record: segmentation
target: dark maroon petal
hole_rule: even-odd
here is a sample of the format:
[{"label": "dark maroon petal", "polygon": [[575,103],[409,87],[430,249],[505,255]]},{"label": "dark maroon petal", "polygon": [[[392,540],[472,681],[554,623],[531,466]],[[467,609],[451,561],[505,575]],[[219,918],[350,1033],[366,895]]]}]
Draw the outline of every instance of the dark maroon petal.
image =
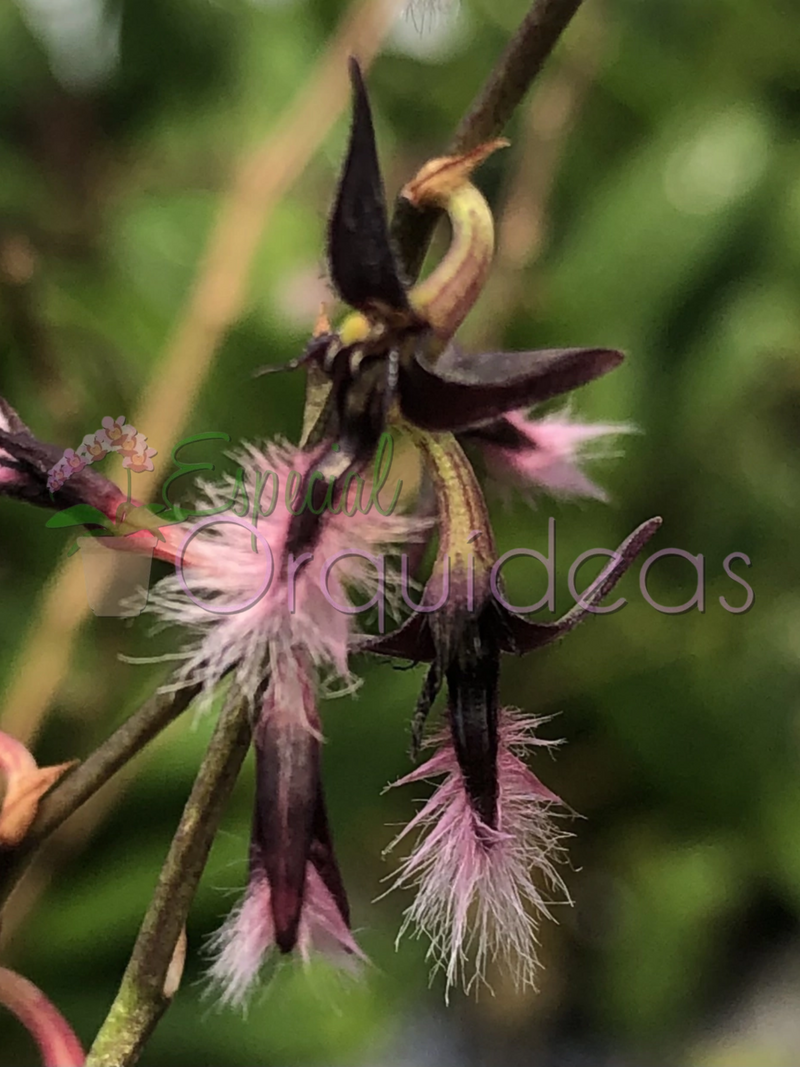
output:
[{"label": "dark maroon petal", "polygon": [[577,604],[559,619],[552,623],[529,622],[524,618],[511,612],[505,613],[504,620],[507,626],[507,634],[501,638],[503,651],[518,654],[522,654],[555,641],[564,636],[593,613],[588,609],[597,607],[614,588],[633,562],[641,550],[657,531],[662,523],[661,517],[654,517],[640,525],[616,550],[616,558],[610,562],[584,597],[583,602]]},{"label": "dark maroon petal", "polygon": [[571,391],[614,369],[625,358],[618,351],[599,348],[576,348],[509,353],[503,352],[478,354],[461,360],[455,365],[433,368],[420,355],[401,367],[399,387],[401,409],[409,420],[428,430],[458,432],[499,418],[509,411],[528,406]]},{"label": "dark maroon petal", "polygon": [[254,821],[254,835],[258,856],[269,881],[276,943],[282,952],[289,953],[296,943],[303,904],[306,879],[306,868],[312,841],[319,786],[319,739],[309,728],[302,714],[274,714],[268,693],[254,737],[256,757],[256,807]]},{"label": "dark maroon petal", "polygon": [[421,613],[415,613],[399,628],[384,636],[366,639],[357,646],[355,651],[411,660],[413,662],[430,662],[435,658],[436,652],[432,634],[428,622],[428,617]]},{"label": "dark maroon petal", "polygon": [[309,857],[335,902],[341,916],[348,928],[350,924],[350,909],[343,880],[333,848],[323,791],[320,783],[318,787],[316,804],[313,823],[313,834]]},{"label": "dark maroon petal", "polygon": [[448,715],[455,751],[464,780],[465,787],[474,811],[489,826],[496,826],[498,790],[497,773],[498,727],[499,650],[496,643],[494,612],[488,611],[465,628],[459,648],[446,673],[448,689]]},{"label": "dark maroon petal", "polygon": [[381,305],[404,311],[408,308],[406,293],[399,278],[391,248],[384,191],[380,172],[370,107],[360,67],[355,59],[351,57],[349,67],[353,90],[353,115],[348,152],[338,193],[328,230],[328,255],[332,280],[343,299],[354,308],[365,309]]}]

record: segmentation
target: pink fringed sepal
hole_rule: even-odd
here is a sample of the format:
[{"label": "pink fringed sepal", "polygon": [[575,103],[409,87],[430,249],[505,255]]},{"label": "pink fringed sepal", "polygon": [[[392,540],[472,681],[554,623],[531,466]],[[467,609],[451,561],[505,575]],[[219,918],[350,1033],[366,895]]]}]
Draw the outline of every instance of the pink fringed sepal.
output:
[{"label": "pink fringed sepal", "polygon": [[524,746],[554,744],[535,737],[534,729],[541,720],[525,720],[505,710],[501,715],[498,760],[498,816],[496,829],[485,825],[472,809],[451,741],[439,737],[442,747],[431,759],[394,784],[402,785],[445,774],[444,780],[390,847],[418,830],[416,844],[395,875],[391,888],[417,887],[417,897],[406,911],[400,936],[410,928],[430,939],[429,957],[445,972],[447,989],[462,983],[467,991],[485,978],[487,963],[496,959],[507,967],[520,985],[533,985],[537,969],[536,938],[540,917],[549,916],[551,903],[569,901],[569,894],[556,866],[564,857],[563,840],[569,835],[555,824],[551,809],[561,802],[523,763],[515,752]]},{"label": "pink fringed sepal", "polygon": [[[244,897],[209,941],[208,946],[212,961],[208,976],[223,1005],[245,1006],[256,985],[263,965],[276,948],[269,882],[263,872],[254,871]],[[306,962],[314,952],[321,952],[346,969],[351,969],[366,958],[356,942],[340,911],[335,899],[313,864],[307,864],[304,900],[297,938],[297,951]]]},{"label": "pink fringed sepal", "polygon": [[528,418],[522,411],[508,413],[505,419],[516,439],[514,444],[503,444],[487,440],[482,445],[488,466],[494,475],[520,487],[538,487],[556,497],[580,497],[606,501],[606,492],[588,477],[583,468],[585,461],[608,455],[610,439],[615,436],[633,432],[633,427],[625,424],[581,423],[571,419],[564,411],[538,419]]}]

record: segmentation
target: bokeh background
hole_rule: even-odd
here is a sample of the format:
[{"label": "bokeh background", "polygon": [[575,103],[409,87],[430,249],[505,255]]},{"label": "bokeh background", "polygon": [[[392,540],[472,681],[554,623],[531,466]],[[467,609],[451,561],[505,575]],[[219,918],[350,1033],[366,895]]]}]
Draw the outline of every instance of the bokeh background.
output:
[{"label": "bokeh background", "polygon": [[[141,1061],[159,1067],[358,1064],[569,1065],[687,1064],[762,1067],[800,1062],[800,607],[796,554],[800,491],[800,7],[774,0],[588,0],[508,132],[513,146],[484,166],[479,179],[498,214],[499,250],[492,280],[461,335],[466,347],[610,344],[629,353],[623,368],[573,398],[576,417],[634,424],[618,453],[591,468],[611,502],[497,507],[500,546],[546,549],[547,517],[556,517],[559,607],[567,608],[566,570],[582,550],[615,546],[640,520],[661,513],[665,525],[651,549],[674,547],[705,557],[705,610],[665,615],[644,602],[635,568],[620,587],[629,604],[537,656],[505,664],[505,701],[553,718],[543,732],[568,743],[534,768],[578,813],[567,880],[575,902],[542,930],[540,991],[517,992],[492,972],[494,993],[444,1002],[440,977],[429,986],[424,944],[392,945],[406,899],[395,895],[372,904],[392,866],[380,854],[425,790],[380,791],[407,768],[408,719],[421,677],[365,663],[359,696],[325,704],[325,775],[335,833],[361,943],[374,963],[356,983],[319,968],[281,967],[244,1019],[203,998],[201,947],[243,885],[253,782],[249,762],[229,807],[191,916],[185,983]],[[299,433],[302,374],[251,379],[253,369],[298,355],[324,293],[323,232],[348,129],[341,61],[320,72],[321,57],[348,10],[340,0],[19,0],[0,6],[0,389],[43,439],[74,447],[108,415],[136,416],[167,475],[174,437],[219,430],[234,439]],[[68,825],[42,856],[3,924],[2,958],[41,985],[89,1042],[108,1008],[211,727],[186,715]],[[46,513],[0,500],[0,667],[3,727],[31,741],[41,763],[85,755],[163,680],[165,668],[119,661],[175,648],[171,635],[150,636],[147,623],[87,615],[80,570],[61,575],[74,532],[45,529]],[[439,151],[524,11],[522,0],[469,0],[389,18],[377,2],[357,14],[378,57],[369,79],[389,193]],[[667,606],[691,599],[697,578],[685,559],[663,559],[650,571],[650,594]],[[6,1014],[0,1017],[0,1065],[18,1067],[37,1061],[27,1037]],[[729,552],[746,553],[756,601],[746,614],[729,613],[746,594],[722,569]],[[525,560],[508,569],[513,600],[530,601],[544,592],[544,574]],[[222,444],[214,441],[183,455],[224,465]],[[285,117],[300,93],[308,96],[298,119]]]}]

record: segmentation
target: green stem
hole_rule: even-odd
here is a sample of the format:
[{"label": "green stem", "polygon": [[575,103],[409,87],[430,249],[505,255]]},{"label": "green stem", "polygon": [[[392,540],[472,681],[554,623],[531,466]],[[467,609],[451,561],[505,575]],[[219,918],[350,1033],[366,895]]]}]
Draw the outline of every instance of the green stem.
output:
[{"label": "green stem", "polygon": [[241,702],[232,700],[221,714],[160,874],[156,890],[146,913],[117,995],[86,1059],[85,1067],[130,1067],[137,1062],[145,1043],[171,1001],[171,990],[164,991],[169,967],[227,801],[231,793],[249,745],[251,730],[248,711]]}]

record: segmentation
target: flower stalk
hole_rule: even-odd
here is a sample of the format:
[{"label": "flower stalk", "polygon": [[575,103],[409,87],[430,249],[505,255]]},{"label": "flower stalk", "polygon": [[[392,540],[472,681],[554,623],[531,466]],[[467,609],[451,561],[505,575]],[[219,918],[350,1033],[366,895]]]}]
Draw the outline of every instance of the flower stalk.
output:
[{"label": "flower stalk", "polygon": [[147,1040],[175,993],[174,970],[170,972],[192,900],[226,804],[249,746],[251,728],[247,708],[241,700],[230,699],[220,717],[186,805],[160,875],[154,895],[146,913],[115,1000],[86,1058],[85,1067],[129,1067],[136,1063]]}]

